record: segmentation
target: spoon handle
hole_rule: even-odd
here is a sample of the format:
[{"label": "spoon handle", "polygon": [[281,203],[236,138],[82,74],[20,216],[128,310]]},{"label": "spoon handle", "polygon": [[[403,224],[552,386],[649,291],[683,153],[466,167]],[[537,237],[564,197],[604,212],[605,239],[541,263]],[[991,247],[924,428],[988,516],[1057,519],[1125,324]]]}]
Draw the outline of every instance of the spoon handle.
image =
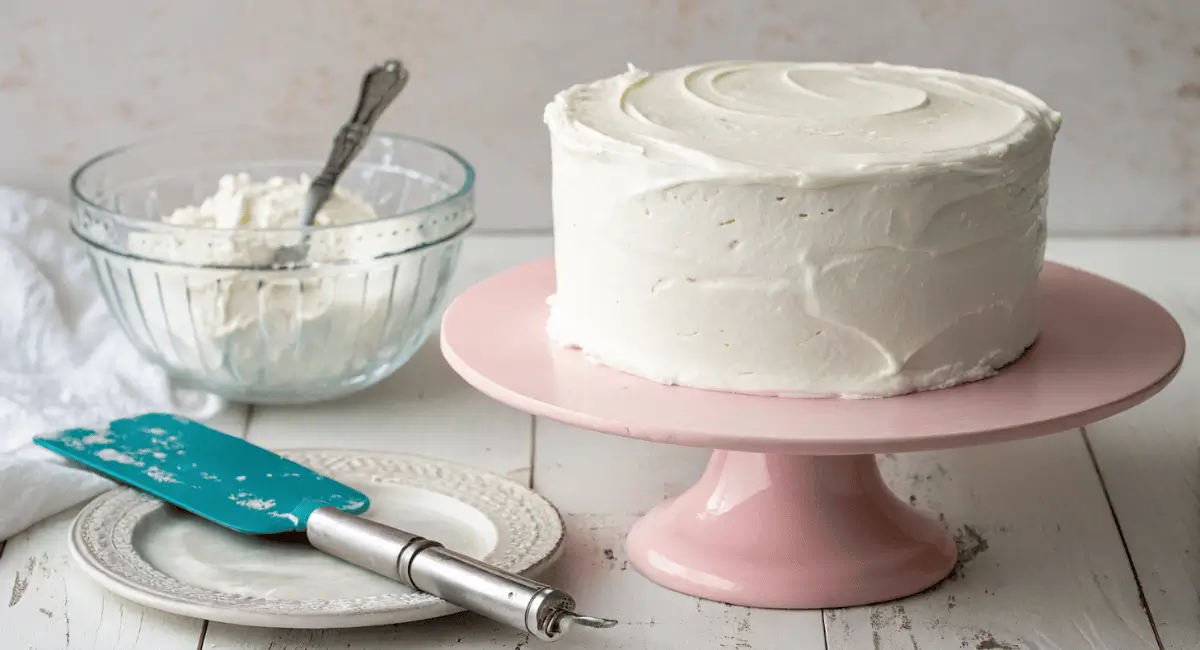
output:
[{"label": "spoon handle", "polygon": [[400,61],[392,59],[372,67],[363,78],[357,103],[350,120],[339,129],[324,168],[312,182],[310,202],[312,208],[305,210],[303,225],[310,226],[320,206],[328,196],[339,178],[363,147],[375,123],[398,94],[403,90],[409,79],[409,73]]}]

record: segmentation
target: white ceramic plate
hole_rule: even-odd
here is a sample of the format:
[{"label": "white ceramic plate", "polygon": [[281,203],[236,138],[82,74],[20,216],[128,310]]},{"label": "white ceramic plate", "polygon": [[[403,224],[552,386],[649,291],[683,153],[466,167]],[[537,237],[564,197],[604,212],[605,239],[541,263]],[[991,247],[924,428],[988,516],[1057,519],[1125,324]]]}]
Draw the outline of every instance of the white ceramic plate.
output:
[{"label": "white ceramic plate", "polygon": [[[231,532],[132,489],[119,488],[97,498],[82,510],[70,528],[70,551],[88,575],[115,594],[145,606],[182,615],[239,625],[291,628],[331,628],[391,624],[432,618],[458,612],[459,608],[321,553],[301,541],[248,536]],[[367,517],[441,542],[450,548],[512,572],[533,576],[548,567],[561,553],[565,533],[560,515],[549,502],[522,485],[490,473],[437,460],[404,455],[349,451],[289,450],[281,454],[365,492],[372,501]]]}]

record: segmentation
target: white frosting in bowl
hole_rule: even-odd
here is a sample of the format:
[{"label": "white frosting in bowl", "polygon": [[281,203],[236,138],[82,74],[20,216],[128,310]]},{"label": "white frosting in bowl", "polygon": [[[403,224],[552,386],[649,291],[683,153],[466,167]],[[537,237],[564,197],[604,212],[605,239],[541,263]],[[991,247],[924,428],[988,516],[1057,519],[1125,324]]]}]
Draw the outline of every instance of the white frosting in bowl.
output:
[{"label": "white frosting in bowl", "polygon": [[979,379],[1019,357],[1037,336],[1033,288],[1044,256],[1047,171],[1060,116],[1031,94],[1001,82],[952,72],[882,65],[722,62],[651,74],[638,70],[566,90],[545,109],[552,143],[557,290],[548,326],[554,341],[579,348],[599,362],[656,381],[711,389],[784,395],[887,396]]}]

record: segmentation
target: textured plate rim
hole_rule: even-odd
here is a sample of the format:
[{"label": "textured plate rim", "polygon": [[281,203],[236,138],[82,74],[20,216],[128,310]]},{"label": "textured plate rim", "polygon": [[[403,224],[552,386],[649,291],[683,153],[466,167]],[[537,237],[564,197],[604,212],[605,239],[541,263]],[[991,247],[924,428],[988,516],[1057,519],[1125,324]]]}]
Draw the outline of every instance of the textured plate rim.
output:
[{"label": "textured plate rim", "polygon": [[[91,579],[122,598],[160,611],[236,625],[301,629],[358,627],[401,623],[440,617],[463,610],[429,594],[402,594],[354,599],[310,600],[270,599],[230,594],[184,584],[150,566],[132,544],[135,525],[169,504],[131,488],[119,487],[95,498],[80,511],[69,529],[68,547],[73,558]],[[275,450],[301,464],[318,464],[322,472],[344,477],[361,477],[380,482],[417,487],[450,497],[477,509],[497,528],[498,540],[487,560],[511,571],[532,577],[542,573],[561,556],[565,541],[565,527],[560,513],[549,501],[526,486],[501,475],[454,462],[412,454],[333,449],[291,448]],[[520,521],[507,520],[499,515],[506,512],[521,515]],[[464,482],[494,489],[463,489]]]}]

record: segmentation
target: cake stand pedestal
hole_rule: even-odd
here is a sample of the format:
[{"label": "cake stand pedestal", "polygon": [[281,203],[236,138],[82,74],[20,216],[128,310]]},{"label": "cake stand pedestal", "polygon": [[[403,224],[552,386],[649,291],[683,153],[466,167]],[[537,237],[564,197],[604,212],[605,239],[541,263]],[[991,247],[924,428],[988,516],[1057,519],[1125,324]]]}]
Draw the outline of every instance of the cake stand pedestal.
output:
[{"label": "cake stand pedestal", "polygon": [[1047,263],[1038,285],[1042,333],[1037,343],[1021,360],[987,380],[943,390],[877,400],[799,399],[761,397],[660,385],[588,362],[579,351],[559,348],[546,340],[546,297],[554,291],[553,261],[544,259],[501,273],[464,292],[447,310],[442,324],[442,349],[450,365],[478,390],[518,409],[598,432],[716,450],[699,482],[679,496],[660,505],[636,522],[628,537],[628,556],[640,573],[671,589],[710,600],[756,607],[803,609],[861,605],[907,596],[937,583],[952,570],[957,554],[951,534],[934,518],[894,496],[882,479],[873,454],[959,447],[1042,435],[1079,427],[1132,407],[1159,391],[1176,373],[1184,352],[1184,336],[1173,318],[1152,300],[1123,286],[1075,269]]}]

